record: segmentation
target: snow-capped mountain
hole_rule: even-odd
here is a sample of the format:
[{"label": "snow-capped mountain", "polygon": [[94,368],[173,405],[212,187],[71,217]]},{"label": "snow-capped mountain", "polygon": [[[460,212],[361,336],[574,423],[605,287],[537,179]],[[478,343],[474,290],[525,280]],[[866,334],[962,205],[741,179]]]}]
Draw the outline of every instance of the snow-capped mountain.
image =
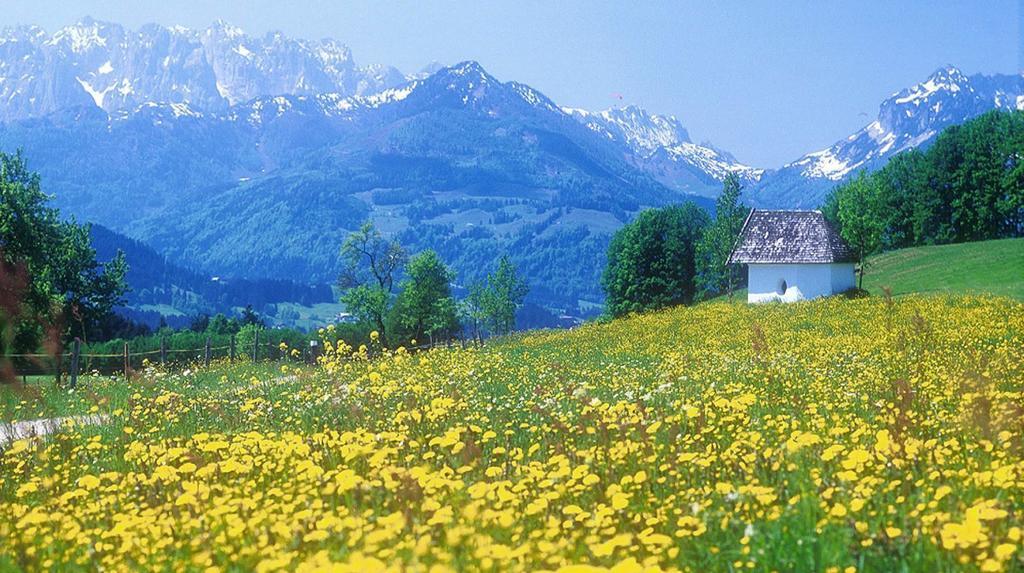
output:
[{"label": "snow-capped mountain", "polygon": [[686,128],[673,116],[652,114],[636,106],[631,105],[598,112],[566,107],[562,109],[590,129],[613,141],[623,144],[632,152],[634,162],[671,188],[707,196],[714,196],[720,188],[716,183],[721,182],[728,173],[735,173],[747,184],[758,181],[765,171],[740,163],[730,154],[705,143],[699,145],[692,142]]},{"label": "snow-capped mountain", "polygon": [[330,39],[315,41],[291,39],[277,32],[254,38],[221,20],[204,30],[147,25],[134,32],[116,24],[87,19],[49,34],[36,26],[11,27],[0,32],[0,121],[36,117],[75,106],[92,104],[109,112],[130,109],[149,102],[184,103],[199,111],[214,111],[261,96],[330,93],[349,95],[369,94],[405,83],[407,78],[390,66],[357,67],[347,46]]},{"label": "snow-capped mountain", "polygon": [[937,134],[947,127],[960,123],[993,109],[1024,110],[1024,75],[966,76],[954,66],[944,66],[920,83],[892,94],[880,106],[878,117],[859,131],[825,149],[810,153],[770,174],[750,195],[754,202],[768,206],[805,207],[818,205],[832,186],[861,170],[873,170],[881,167],[892,156],[903,151],[928,145]]},{"label": "snow-capped mountain", "polygon": [[[221,20],[202,30],[151,24],[134,31],[115,24],[86,18],[51,34],[31,25],[0,30],[0,121],[17,121],[84,107],[98,107],[118,121],[139,112],[152,117],[157,107],[179,115],[213,115],[246,113],[251,120],[293,105],[318,107],[322,113],[354,119],[362,110],[405,97],[422,81],[437,74],[453,75],[452,85],[468,85],[472,88],[453,103],[475,105],[488,86],[500,84],[475,64],[445,67],[435,62],[408,76],[387,65],[357,66],[348,47],[335,40],[295,40],[275,31],[258,38]],[[749,184],[759,179],[763,171],[738,163],[732,156],[709,145],[692,143],[685,128],[674,117],[650,114],[634,106],[597,112],[562,108],[529,86],[508,81],[508,91],[525,103],[558,115],[567,115],[621,148],[622,157],[673,190],[713,197],[727,172],[737,173]],[[435,94],[438,104],[445,104],[444,94]]]}]

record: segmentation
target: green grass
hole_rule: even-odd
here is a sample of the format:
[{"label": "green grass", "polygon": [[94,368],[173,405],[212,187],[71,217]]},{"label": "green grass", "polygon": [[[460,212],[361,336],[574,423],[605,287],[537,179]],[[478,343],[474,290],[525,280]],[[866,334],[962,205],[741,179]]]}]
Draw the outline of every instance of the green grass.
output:
[{"label": "green grass", "polygon": [[871,257],[864,280],[864,288],[874,295],[882,295],[882,287],[890,287],[894,295],[913,293],[988,293],[1024,300],[1024,239],[1006,239],[947,245],[919,247],[897,250]]},{"label": "green grass", "polygon": [[[65,386],[57,386],[53,375],[29,376],[23,385],[20,376],[15,384],[0,384],[0,423],[97,413],[107,414],[128,406],[131,396],[158,379],[173,386],[180,381],[179,392],[195,392],[221,386],[225,377],[233,381],[259,379],[269,380],[282,375],[281,366],[286,363],[295,370],[303,367],[293,361],[252,363],[243,359],[232,364],[225,360],[213,361],[211,369],[204,369],[195,364],[189,367],[164,369],[155,368],[131,380],[125,380],[122,376],[84,375],[79,377],[77,391],[71,391]],[[139,380],[148,380],[149,384],[141,384]],[[0,572],[4,570],[0,563]]]},{"label": "green grass", "polygon": [[[338,314],[347,310],[344,304],[327,302],[317,303],[310,306],[301,305],[297,303],[284,302],[276,303],[277,314],[270,317],[270,321],[277,326],[313,330],[334,323]],[[294,314],[285,318],[285,313]]]}]

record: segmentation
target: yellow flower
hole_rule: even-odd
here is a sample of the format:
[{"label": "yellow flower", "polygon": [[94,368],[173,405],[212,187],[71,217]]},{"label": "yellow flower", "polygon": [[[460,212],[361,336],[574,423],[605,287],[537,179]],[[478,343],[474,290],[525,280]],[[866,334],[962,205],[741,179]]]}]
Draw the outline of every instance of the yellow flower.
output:
[{"label": "yellow flower", "polygon": [[77,480],[77,484],[81,487],[86,490],[92,490],[98,487],[101,483],[99,478],[95,476],[89,475],[85,475]]}]

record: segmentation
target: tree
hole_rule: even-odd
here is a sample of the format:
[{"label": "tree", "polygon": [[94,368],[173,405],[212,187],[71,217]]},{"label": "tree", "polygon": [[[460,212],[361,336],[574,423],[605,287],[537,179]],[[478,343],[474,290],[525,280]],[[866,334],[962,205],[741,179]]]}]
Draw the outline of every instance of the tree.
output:
[{"label": "tree", "polygon": [[482,302],[488,325],[492,332],[499,334],[506,334],[514,330],[516,309],[522,304],[529,290],[528,286],[524,280],[518,276],[515,268],[508,256],[504,255],[500,259],[497,269],[487,277],[487,286]]},{"label": "tree", "polygon": [[883,215],[880,210],[881,204],[880,188],[876,180],[861,172],[856,179],[847,184],[843,193],[839,195],[836,205],[836,214],[840,228],[840,234],[856,253],[859,265],[859,275],[858,288],[862,288],[863,280],[867,264],[867,257],[880,249],[883,232],[885,227]]},{"label": "tree", "polygon": [[123,298],[127,288],[125,277],[128,268],[123,253],[119,252],[106,264],[99,264],[90,243],[88,225],[77,225],[74,220],[62,221],[57,210],[47,205],[50,198],[41,191],[39,175],[29,171],[21,153],[9,154],[0,152],[0,259],[5,299],[3,314],[4,334],[0,351],[36,352],[46,332],[48,344],[56,351],[62,341],[76,336],[85,339],[100,328]]},{"label": "tree", "polygon": [[608,250],[608,262],[602,277],[602,285],[606,293],[606,306],[612,316],[661,308],[672,305],[692,303],[696,292],[696,246],[709,222],[707,214],[690,201],[681,205],[643,211],[629,224],[620,229],[613,237]]},{"label": "tree", "polygon": [[486,283],[481,281],[475,281],[469,285],[467,296],[459,303],[458,312],[461,318],[472,326],[473,333],[473,337],[478,340],[480,339],[480,329],[486,323],[487,317],[487,299],[489,295]]},{"label": "tree", "polygon": [[374,324],[383,344],[387,345],[386,326],[385,322],[393,303],[393,291],[396,276],[406,261],[407,253],[397,241],[386,239],[376,228],[372,221],[368,221],[347,237],[341,248],[341,258],[344,266],[338,285],[343,291],[341,301],[357,319]]},{"label": "tree", "polygon": [[449,334],[457,330],[458,324],[455,314],[450,284],[455,274],[444,264],[433,250],[426,250],[412,257],[406,267],[406,277],[401,283],[401,291],[395,305],[397,321],[400,325],[411,330],[411,338],[421,340],[424,334],[429,336]]},{"label": "tree", "polygon": [[696,287],[701,298],[710,298],[726,291],[731,294],[735,284],[738,272],[738,265],[728,265],[727,261],[735,245],[750,209],[739,203],[742,188],[738,177],[733,173],[729,173],[724,181],[722,193],[716,201],[716,212],[714,221],[704,230],[696,249],[697,266]]},{"label": "tree", "polygon": [[251,304],[247,304],[245,308],[242,311],[240,319],[241,325],[249,325],[251,324],[261,326],[266,326],[265,321],[254,310]]},{"label": "tree", "polygon": [[459,330],[458,305],[453,297],[447,296],[434,302],[433,309],[427,327],[427,332],[432,341],[439,337],[443,337],[448,339]]},{"label": "tree", "polygon": [[254,323],[250,323],[241,327],[236,336],[236,343],[238,352],[247,355],[251,356],[255,345],[259,338],[264,338],[259,341],[261,347],[257,355],[261,354],[266,356],[265,345],[268,341],[262,336],[265,328],[262,324]]},{"label": "tree", "polygon": [[189,329],[194,332],[205,332],[209,328],[211,319],[209,315],[205,313],[200,313],[191,319]]},{"label": "tree", "polygon": [[222,336],[228,336],[236,334],[240,329],[243,324],[253,324],[248,322],[240,323],[238,319],[234,318],[227,318],[223,313],[219,313],[209,319],[205,331],[213,335]]}]

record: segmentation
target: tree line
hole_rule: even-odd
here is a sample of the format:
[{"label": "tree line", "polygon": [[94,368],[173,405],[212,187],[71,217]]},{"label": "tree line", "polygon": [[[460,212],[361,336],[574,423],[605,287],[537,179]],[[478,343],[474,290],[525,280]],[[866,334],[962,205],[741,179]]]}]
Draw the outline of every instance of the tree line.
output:
[{"label": "tree line", "polygon": [[1007,238],[1024,236],[1024,112],[1006,112],[997,110],[944,130],[927,150],[908,150],[894,157],[882,168],[870,174],[862,172],[855,178],[835,188],[822,207],[824,215],[836,224],[845,240],[854,248],[862,262],[860,276],[862,281],[867,256],[878,252],[908,247]]}]

